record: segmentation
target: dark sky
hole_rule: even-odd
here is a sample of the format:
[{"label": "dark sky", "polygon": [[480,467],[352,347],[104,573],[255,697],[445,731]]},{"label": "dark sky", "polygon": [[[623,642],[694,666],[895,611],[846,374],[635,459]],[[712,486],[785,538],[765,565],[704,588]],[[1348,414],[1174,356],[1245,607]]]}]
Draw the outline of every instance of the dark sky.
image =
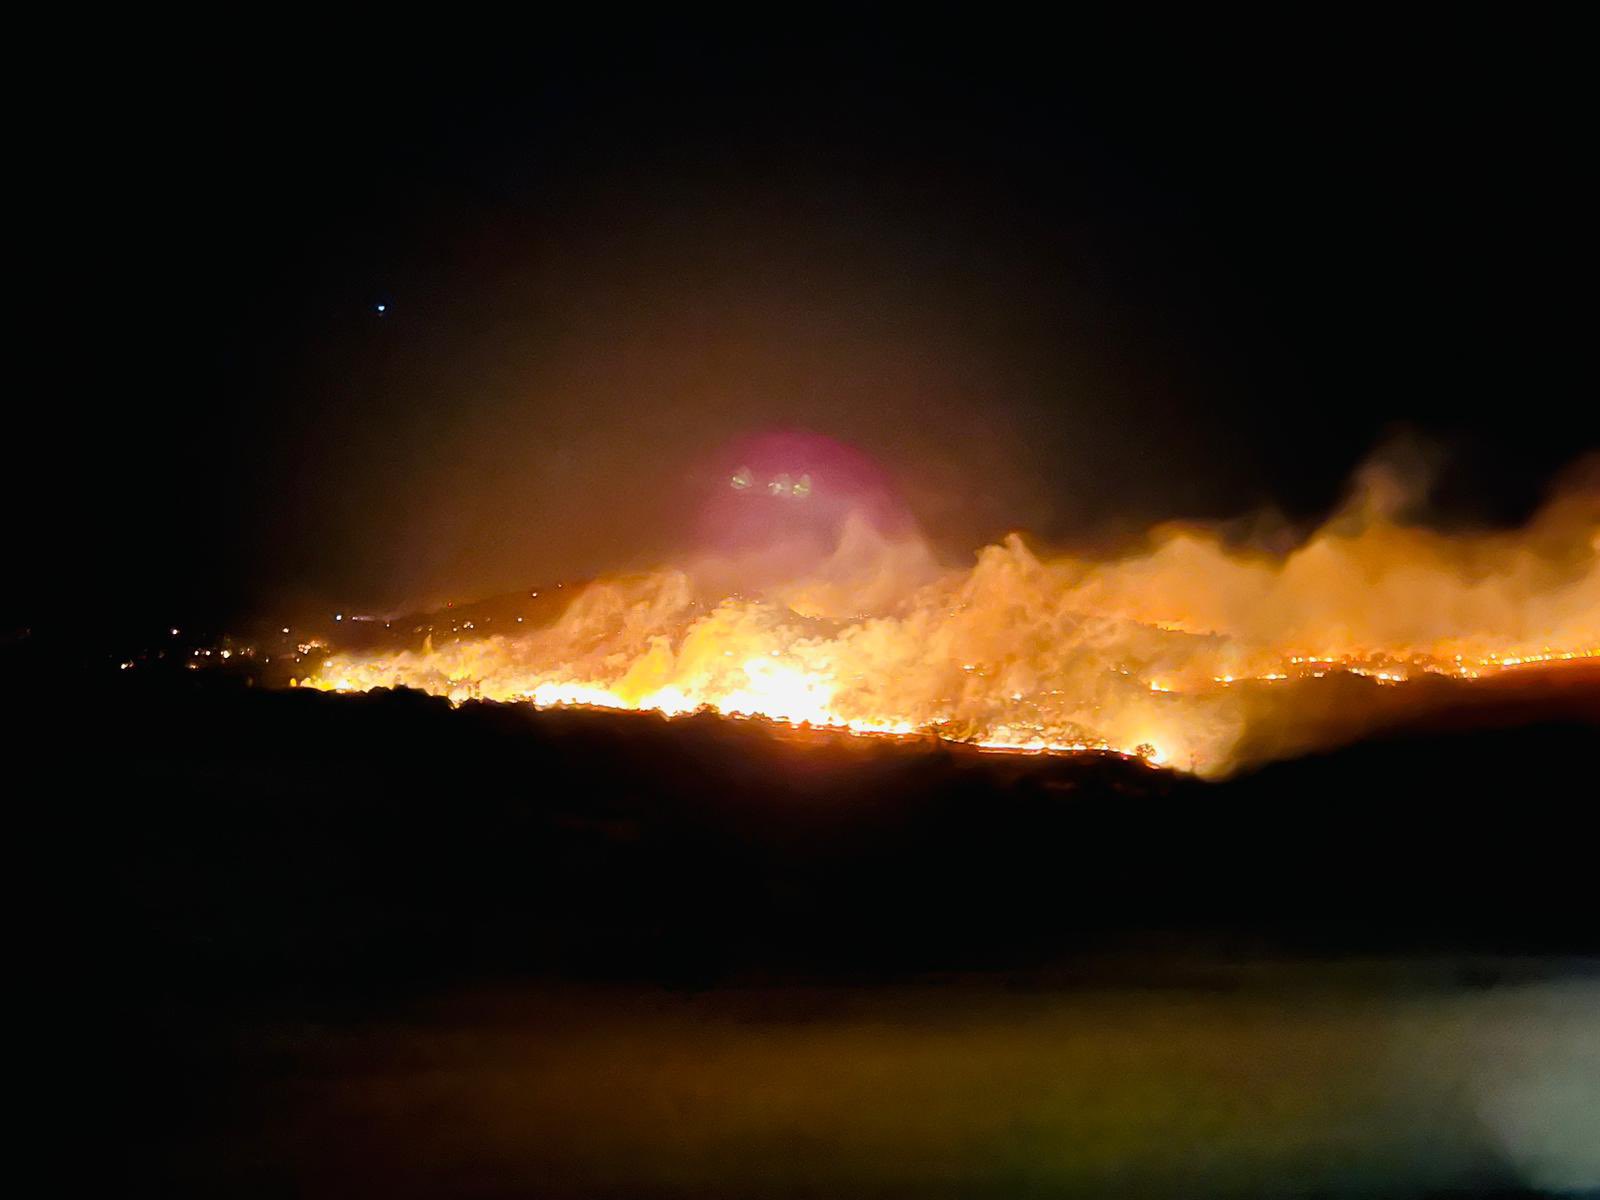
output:
[{"label": "dark sky", "polygon": [[1171,516],[1220,517],[1272,503],[1301,518],[1328,508],[1356,463],[1397,424],[1424,431],[1450,452],[1438,500],[1455,519],[1514,521],[1562,465],[1596,442],[1593,318],[1592,80],[1575,29],[1426,26],[1196,28],[1164,31],[855,28],[528,36],[491,28],[402,50],[384,41],[221,35],[201,54],[167,31],[138,30],[66,59],[37,94],[12,158],[26,166],[22,342],[9,491],[22,560],[7,614],[110,604],[128,620],[224,619],[302,604],[379,607],[487,592],[661,559],[679,545],[721,446],[752,430],[801,427],[854,442],[896,476],[924,528],[953,557],[1014,527],[1064,542]]}]

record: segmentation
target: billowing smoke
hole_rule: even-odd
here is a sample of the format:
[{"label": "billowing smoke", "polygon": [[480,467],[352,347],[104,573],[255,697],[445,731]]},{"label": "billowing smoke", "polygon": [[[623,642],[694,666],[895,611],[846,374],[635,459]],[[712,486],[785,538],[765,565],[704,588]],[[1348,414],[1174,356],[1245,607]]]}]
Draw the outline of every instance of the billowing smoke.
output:
[{"label": "billowing smoke", "polygon": [[[966,568],[941,567],[910,525],[866,510],[845,512],[832,528],[825,552],[796,554],[784,539],[719,547],[679,567],[593,583],[552,624],[529,632],[384,654],[334,654],[311,683],[334,690],[406,685],[449,697],[591,704],[677,713],[704,709],[882,733],[930,733],[954,740],[1018,749],[1105,747],[1217,775],[1248,761],[1305,747],[1306,736],[1278,736],[1325,675],[1365,675],[1374,687],[1405,683],[1426,675],[1474,679],[1527,663],[1591,657],[1600,651],[1600,489],[1594,462],[1578,472],[1521,529],[1444,533],[1416,522],[1418,481],[1390,455],[1360,471],[1347,502],[1320,528],[1284,543],[1283,530],[1242,539],[1225,527],[1173,524],[1153,529],[1138,546],[1111,557],[1044,553],[1017,534],[981,549]],[[785,503],[803,504],[829,481],[810,472],[797,499],[794,475],[770,485]],[[750,490],[760,474],[741,465],[730,481],[732,491]]]}]

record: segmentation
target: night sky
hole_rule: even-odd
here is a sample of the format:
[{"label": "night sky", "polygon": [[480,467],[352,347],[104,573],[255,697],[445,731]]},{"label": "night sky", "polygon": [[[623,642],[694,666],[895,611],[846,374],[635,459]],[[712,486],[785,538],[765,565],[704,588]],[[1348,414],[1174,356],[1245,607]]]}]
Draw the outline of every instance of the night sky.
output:
[{"label": "night sky", "polygon": [[[1568,478],[1599,482],[1594,40],[1580,16],[1328,7],[1235,20],[1133,7],[1123,29],[1069,8],[1033,26],[969,5],[959,19],[770,8],[706,28],[664,9],[654,25],[596,7],[589,30],[536,7],[23,12],[8,23],[9,362],[0,668],[10,672],[8,816],[21,867],[11,958],[24,1017],[11,1075],[55,1177],[109,1175],[100,1195],[1600,1195],[1600,928],[1580,810],[1593,806],[1592,506],[1531,535],[1443,549],[1381,525],[1361,553],[1312,552],[1306,573],[1222,569],[1178,542],[1123,571],[1035,570],[1005,551],[875,621],[930,572],[917,544],[849,543],[836,577],[771,586],[794,562],[814,565],[850,514],[920,531],[937,561],[968,568],[979,547],[1019,530],[1046,552],[1109,555],[1131,551],[1154,524],[1215,521],[1227,547],[1286,551],[1337,510],[1374,453],[1431,485],[1397,520],[1504,529]],[[695,569],[583,595],[595,576],[683,563]],[[817,479],[781,482],[790,445],[815,455]]]},{"label": "night sky", "polygon": [[925,531],[953,562],[1014,527],[1062,545],[1174,516],[1225,517],[1271,505],[1302,519],[1328,510],[1356,465],[1393,429],[1409,426],[1445,448],[1436,509],[1445,521],[1516,521],[1564,465],[1600,442],[1592,412],[1592,77],[1572,30],[1372,26],[1105,31],[901,27],[523,36],[486,30],[475,49],[227,35],[202,54],[153,29],[70,57],[25,117],[22,316],[7,491],[21,546],[8,621],[114,608],[120,621],[229,620],[297,607],[423,604],[659,561],[679,550],[722,448],[743,434],[797,426],[856,444],[894,476]]}]

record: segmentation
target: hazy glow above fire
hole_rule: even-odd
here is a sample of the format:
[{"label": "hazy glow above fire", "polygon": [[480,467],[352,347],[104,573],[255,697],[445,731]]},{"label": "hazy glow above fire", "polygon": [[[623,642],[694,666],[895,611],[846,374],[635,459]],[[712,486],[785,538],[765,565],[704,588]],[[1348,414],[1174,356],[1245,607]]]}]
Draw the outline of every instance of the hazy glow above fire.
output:
[{"label": "hazy glow above fire", "polygon": [[[1405,492],[1390,473],[1369,468],[1346,507],[1286,555],[1229,547],[1214,528],[1172,525],[1153,530],[1139,551],[1112,559],[1041,556],[1016,535],[982,549],[968,569],[942,569],[914,535],[880,533],[867,519],[845,519],[832,553],[774,584],[771,566],[783,553],[766,548],[759,590],[743,588],[744,563],[710,555],[678,568],[592,583],[553,624],[519,633],[378,654],[334,653],[306,684],[331,691],[406,685],[461,702],[472,698],[687,713],[704,709],[873,734],[929,734],[986,747],[1021,750],[1110,749],[1215,774],[1237,765],[1239,745],[1253,721],[1302,692],[1292,681],[1349,671],[1395,686],[1427,673],[1471,679],[1519,666],[1600,656],[1600,498],[1591,487],[1558,494],[1520,531],[1446,535],[1397,520]],[[731,488],[755,492],[756,474],[740,467]]]}]

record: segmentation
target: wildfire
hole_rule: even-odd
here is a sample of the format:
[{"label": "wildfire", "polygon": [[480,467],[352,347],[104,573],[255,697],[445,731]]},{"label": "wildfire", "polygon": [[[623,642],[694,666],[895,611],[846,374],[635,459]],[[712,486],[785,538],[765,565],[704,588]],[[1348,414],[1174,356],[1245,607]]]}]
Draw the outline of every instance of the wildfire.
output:
[{"label": "wildfire", "polygon": [[1557,496],[1522,530],[1450,536],[1399,521],[1390,481],[1370,475],[1349,506],[1286,555],[1228,546],[1217,529],[1171,526],[1157,529],[1138,552],[1114,559],[1039,556],[1016,535],[981,550],[968,570],[940,569],[920,542],[883,537],[864,521],[848,522],[833,556],[801,577],[752,597],[725,590],[726,564],[714,562],[596,583],[578,592],[560,617],[541,628],[386,653],[334,653],[306,685],[341,692],[403,685],[446,697],[652,711],[670,716],[703,711],[875,735],[926,735],[1009,752],[1108,750],[1214,774],[1236,767],[1246,731],[1305,687],[1295,682],[1342,672],[1394,687],[1428,676],[1472,680],[1519,669],[1600,658],[1600,503],[1591,491]]}]

